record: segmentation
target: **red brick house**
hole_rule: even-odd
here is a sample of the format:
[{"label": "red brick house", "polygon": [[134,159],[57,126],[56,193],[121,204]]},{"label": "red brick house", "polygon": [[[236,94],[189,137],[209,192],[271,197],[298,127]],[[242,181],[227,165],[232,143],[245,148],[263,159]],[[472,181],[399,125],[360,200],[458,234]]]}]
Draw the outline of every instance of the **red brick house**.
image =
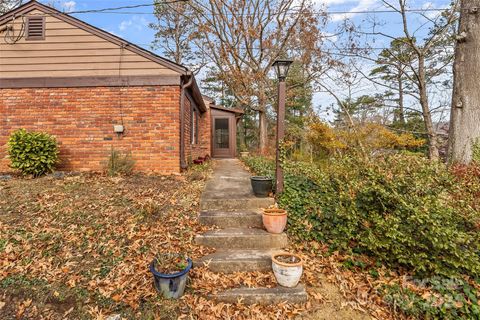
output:
[{"label": "red brick house", "polygon": [[[153,171],[165,174],[179,172],[196,158],[212,154],[212,145],[222,148],[228,147],[229,153],[221,152],[216,156],[235,156],[235,144],[230,134],[235,134],[235,123],[228,120],[226,131],[224,120],[217,121],[218,128],[212,128],[211,108],[212,102],[202,96],[194,76],[186,67],[174,63],[111,34],[35,1],[32,1],[0,17],[0,172],[8,169],[9,162],[5,145],[11,132],[20,128],[50,133],[56,136],[60,146],[60,170],[91,171],[101,171],[112,149],[131,153],[136,163],[136,169],[142,171]],[[228,143],[212,143],[212,135],[225,139],[221,132],[229,132]],[[227,119],[235,119],[236,113],[228,110],[223,112]]]}]

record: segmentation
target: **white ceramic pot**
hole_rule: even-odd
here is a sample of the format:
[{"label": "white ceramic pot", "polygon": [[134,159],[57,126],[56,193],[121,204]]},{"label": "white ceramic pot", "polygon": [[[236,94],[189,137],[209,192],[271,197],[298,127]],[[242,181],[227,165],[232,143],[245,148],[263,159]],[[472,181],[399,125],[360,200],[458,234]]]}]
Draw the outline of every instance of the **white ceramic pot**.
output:
[{"label": "white ceramic pot", "polygon": [[277,253],[272,256],[272,267],[275,277],[277,281],[281,286],[288,287],[294,287],[298,284],[303,272],[303,260],[297,255],[289,253]]}]

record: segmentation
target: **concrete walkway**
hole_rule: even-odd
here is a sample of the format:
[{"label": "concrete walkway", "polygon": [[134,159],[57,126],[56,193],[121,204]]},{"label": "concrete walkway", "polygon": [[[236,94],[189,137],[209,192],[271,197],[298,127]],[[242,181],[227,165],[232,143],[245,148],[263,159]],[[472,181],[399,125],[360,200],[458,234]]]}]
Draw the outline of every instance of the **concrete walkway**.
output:
[{"label": "concrete walkway", "polygon": [[[257,198],[253,193],[250,182],[250,174],[237,159],[227,159],[223,160],[215,160],[213,175],[207,183],[205,190],[201,198],[201,210],[199,219],[202,224],[218,226],[220,229],[210,231],[196,236],[196,243],[214,248],[218,251],[195,262],[196,265],[205,263],[211,271],[225,273],[256,271],[266,272],[271,271],[271,256],[273,252],[278,251],[286,247],[288,243],[287,234],[272,234],[263,229],[261,210],[274,204],[274,198]],[[253,303],[272,304],[286,301],[294,303],[305,302],[307,297],[304,286],[300,285],[295,288],[238,288],[222,292],[211,298],[221,301],[230,303],[240,299],[245,303]]]},{"label": "concrete walkway", "polygon": [[213,175],[207,183],[201,198],[201,210],[223,210],[231,211],[239,209],[245,209],[258,210],[269,206],[274,203],[272,198],[258,198],[254,196],[250,182],[250,178],[251,174],[246,170],[238,159],[224,159],[220,160],[215,160],[215,166]]},{"label": "concrete walkway", "polygon": [[215,164],[213,175],[209,180],[203,193],[202,198],[205,199],[242,198],[255,198],[250,186],[250,178],[251,174],[245,170],[241,163],[238,159],[223,159],[221,160],[214,160]]}]

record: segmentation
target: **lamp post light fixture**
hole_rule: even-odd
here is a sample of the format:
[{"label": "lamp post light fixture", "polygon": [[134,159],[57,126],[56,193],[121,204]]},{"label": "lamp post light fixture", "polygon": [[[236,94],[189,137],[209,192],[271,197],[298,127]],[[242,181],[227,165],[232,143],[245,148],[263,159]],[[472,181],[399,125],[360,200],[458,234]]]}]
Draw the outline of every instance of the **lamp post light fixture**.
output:
[{"label": "lamp post light fixture", "polygon": [[287,77],[290,66],[293,62],[294,61],[289,59],[285,59],[283,60],[279,59],[274,62],[272,66],[274,67],[278,77],[279,81],[285,81],[286,77]]},{"label": "lamp post light fixture", "polygon": [[290,66],[293,62],[293,60],[283,59],[285,60],[276,60],[272,65],[275,69],[277,74],[278,80],[278,97],[277,120],[277,128],[276,151],[276,194],[277,196],[283,192],[284,186],[284,181],[283,168],[281,167],[280,150],[281,144],[283,141],[285,133],[285,114],[286,92],[286,84],[285,82]]}]

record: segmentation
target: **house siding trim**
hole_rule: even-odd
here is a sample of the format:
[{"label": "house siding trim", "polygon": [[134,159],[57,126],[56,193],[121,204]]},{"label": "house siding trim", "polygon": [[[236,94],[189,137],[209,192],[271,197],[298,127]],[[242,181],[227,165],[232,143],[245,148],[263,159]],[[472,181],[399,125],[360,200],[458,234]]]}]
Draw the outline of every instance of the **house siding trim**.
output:
[{"label": "house siding trim", "polygon": [[40,88],[85,87],[108,86],[157,86],[180,85],[180,76],[120,76],[106,76],[104,77],[49,77],[27,78],[0,78],[0,89],[27,88]]},{"label": "house siding trim", "polygon": [[53,8],[46,6],[35,1],[32,1],[20,7],[11,11],[0,17],[0,25],[4,24],[12,17],[16,15],[26,14],[32,10],[37,9],[56,18],[93,34],[101,38],[117,45],[123,45],[126,49],[131,51],[152,61],[156,62],[165,67],[175,71],[184,75],[188,74],[188,69],[185,67],[175,63],[169,60],[154,54],[134,44],[114,35],[93,26],[83,21],[63,13]]}]

